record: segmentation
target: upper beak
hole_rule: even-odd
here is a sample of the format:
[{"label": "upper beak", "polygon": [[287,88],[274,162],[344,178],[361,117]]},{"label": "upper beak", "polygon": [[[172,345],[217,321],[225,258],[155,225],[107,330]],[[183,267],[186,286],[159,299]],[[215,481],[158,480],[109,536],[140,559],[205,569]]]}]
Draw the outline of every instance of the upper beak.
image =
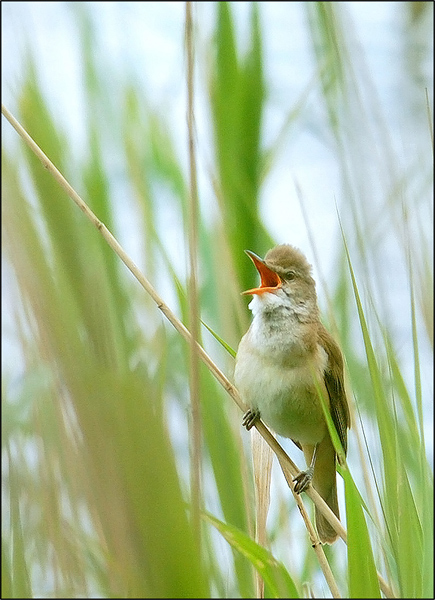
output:
[{"label": "upper beak", "polygon": [[253,252],[245,249],[246,254],[250,257],[259,272],[261,279],[260,287],[251,289],[241,293],[244,294],[261,294],[267,292],[274,292],[281,286],[282,282],[279,276],[266,265],[263,260]]}]

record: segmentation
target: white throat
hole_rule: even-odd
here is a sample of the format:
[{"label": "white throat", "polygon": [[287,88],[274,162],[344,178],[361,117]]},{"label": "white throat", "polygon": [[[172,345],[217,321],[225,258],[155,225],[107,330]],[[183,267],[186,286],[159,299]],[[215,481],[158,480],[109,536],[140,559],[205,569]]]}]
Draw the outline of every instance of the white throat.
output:
[{"label": "white throat", "polygon": [[276,292],[272,293],[268,292],[265,292],[261,294],[255,294],[252,299],[248,306],[252,313],[254,317],[263,312],[268,310],[272,310],[279,307],[286,307],[290,308],[289,299],[282,293]]}]

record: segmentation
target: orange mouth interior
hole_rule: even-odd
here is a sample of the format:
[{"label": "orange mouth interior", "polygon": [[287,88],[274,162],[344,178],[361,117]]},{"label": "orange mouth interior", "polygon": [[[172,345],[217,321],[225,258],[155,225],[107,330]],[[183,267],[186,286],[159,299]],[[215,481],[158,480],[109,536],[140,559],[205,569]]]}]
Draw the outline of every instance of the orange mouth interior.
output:
[{"label": "orange mouth interior", "polygon": [[263,260],[254,253],[247,250],[246,252],[254,263],[261,277],[261,283],[259,287],[242,292],[243,295],[252,294],[262,294],[268,292],[275,292],[282,284],[280,277],[273,271],[266,266]]}]

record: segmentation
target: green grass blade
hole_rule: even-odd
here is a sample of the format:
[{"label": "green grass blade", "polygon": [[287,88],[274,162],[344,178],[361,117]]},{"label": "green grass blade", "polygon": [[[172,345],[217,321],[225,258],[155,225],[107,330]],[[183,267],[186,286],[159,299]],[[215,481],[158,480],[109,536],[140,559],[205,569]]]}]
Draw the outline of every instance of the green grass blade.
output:
[{"label": "green grass blade", "polygon": [[348,536],[347,545],[348,567],[349,598],[380,598],[381,596],[372,548],[366,522],[364,516],[359,493],[348,471],[344,469],[343,474],[345,485],[346,511],[347,532]]},{"label": "green grass blade", "polygon": [[211,334],[225,349],[234,359],[236,355],[236,351],[219,336],[205,321],[201,320],[202,323]]},{"label": "green grass blade", "polygon": [[285,598],[300,598],[297,589],[290,575],[283,565],[272,556],[270,552],[263,548],[241,531],[234,527],[224,523],[206,512],[202,517],[214,526],[218,530],[231,546],[246,557],[252,564],[261,576],[266,584],[266,597]]}]

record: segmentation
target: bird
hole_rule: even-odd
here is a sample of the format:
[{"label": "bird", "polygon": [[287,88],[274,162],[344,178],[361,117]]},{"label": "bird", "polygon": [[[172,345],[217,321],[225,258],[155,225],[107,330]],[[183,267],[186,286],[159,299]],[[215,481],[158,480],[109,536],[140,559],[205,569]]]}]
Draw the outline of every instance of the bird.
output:
[{"label": "bird", "polygon": [[[336,453],[328,430],[320,394],[328,407],[345,455],[347,451],[347,431],[350,426],[350,417],[344,382],[344,364],[340,347],[321,322],[311,265],[299,249],[289,244],[280,244],[269,250],[263,259],[250,250],[245,251],[259,272],[262,281],[258,287],[242,292],[253,296],[249,306],[253,316],[251,324],[238,346],[234,374],[234,380],[242,399],[248,408],[241,422],[249,431],[259,418],[276,433],[292,440],[303,452],[308,468],[293,479],[295,493],[301,493],[311,484],[339,519],[336,479]],[[318,535],[322,543],[333,544],[339,535],[316,507],[315,518]]]}]

